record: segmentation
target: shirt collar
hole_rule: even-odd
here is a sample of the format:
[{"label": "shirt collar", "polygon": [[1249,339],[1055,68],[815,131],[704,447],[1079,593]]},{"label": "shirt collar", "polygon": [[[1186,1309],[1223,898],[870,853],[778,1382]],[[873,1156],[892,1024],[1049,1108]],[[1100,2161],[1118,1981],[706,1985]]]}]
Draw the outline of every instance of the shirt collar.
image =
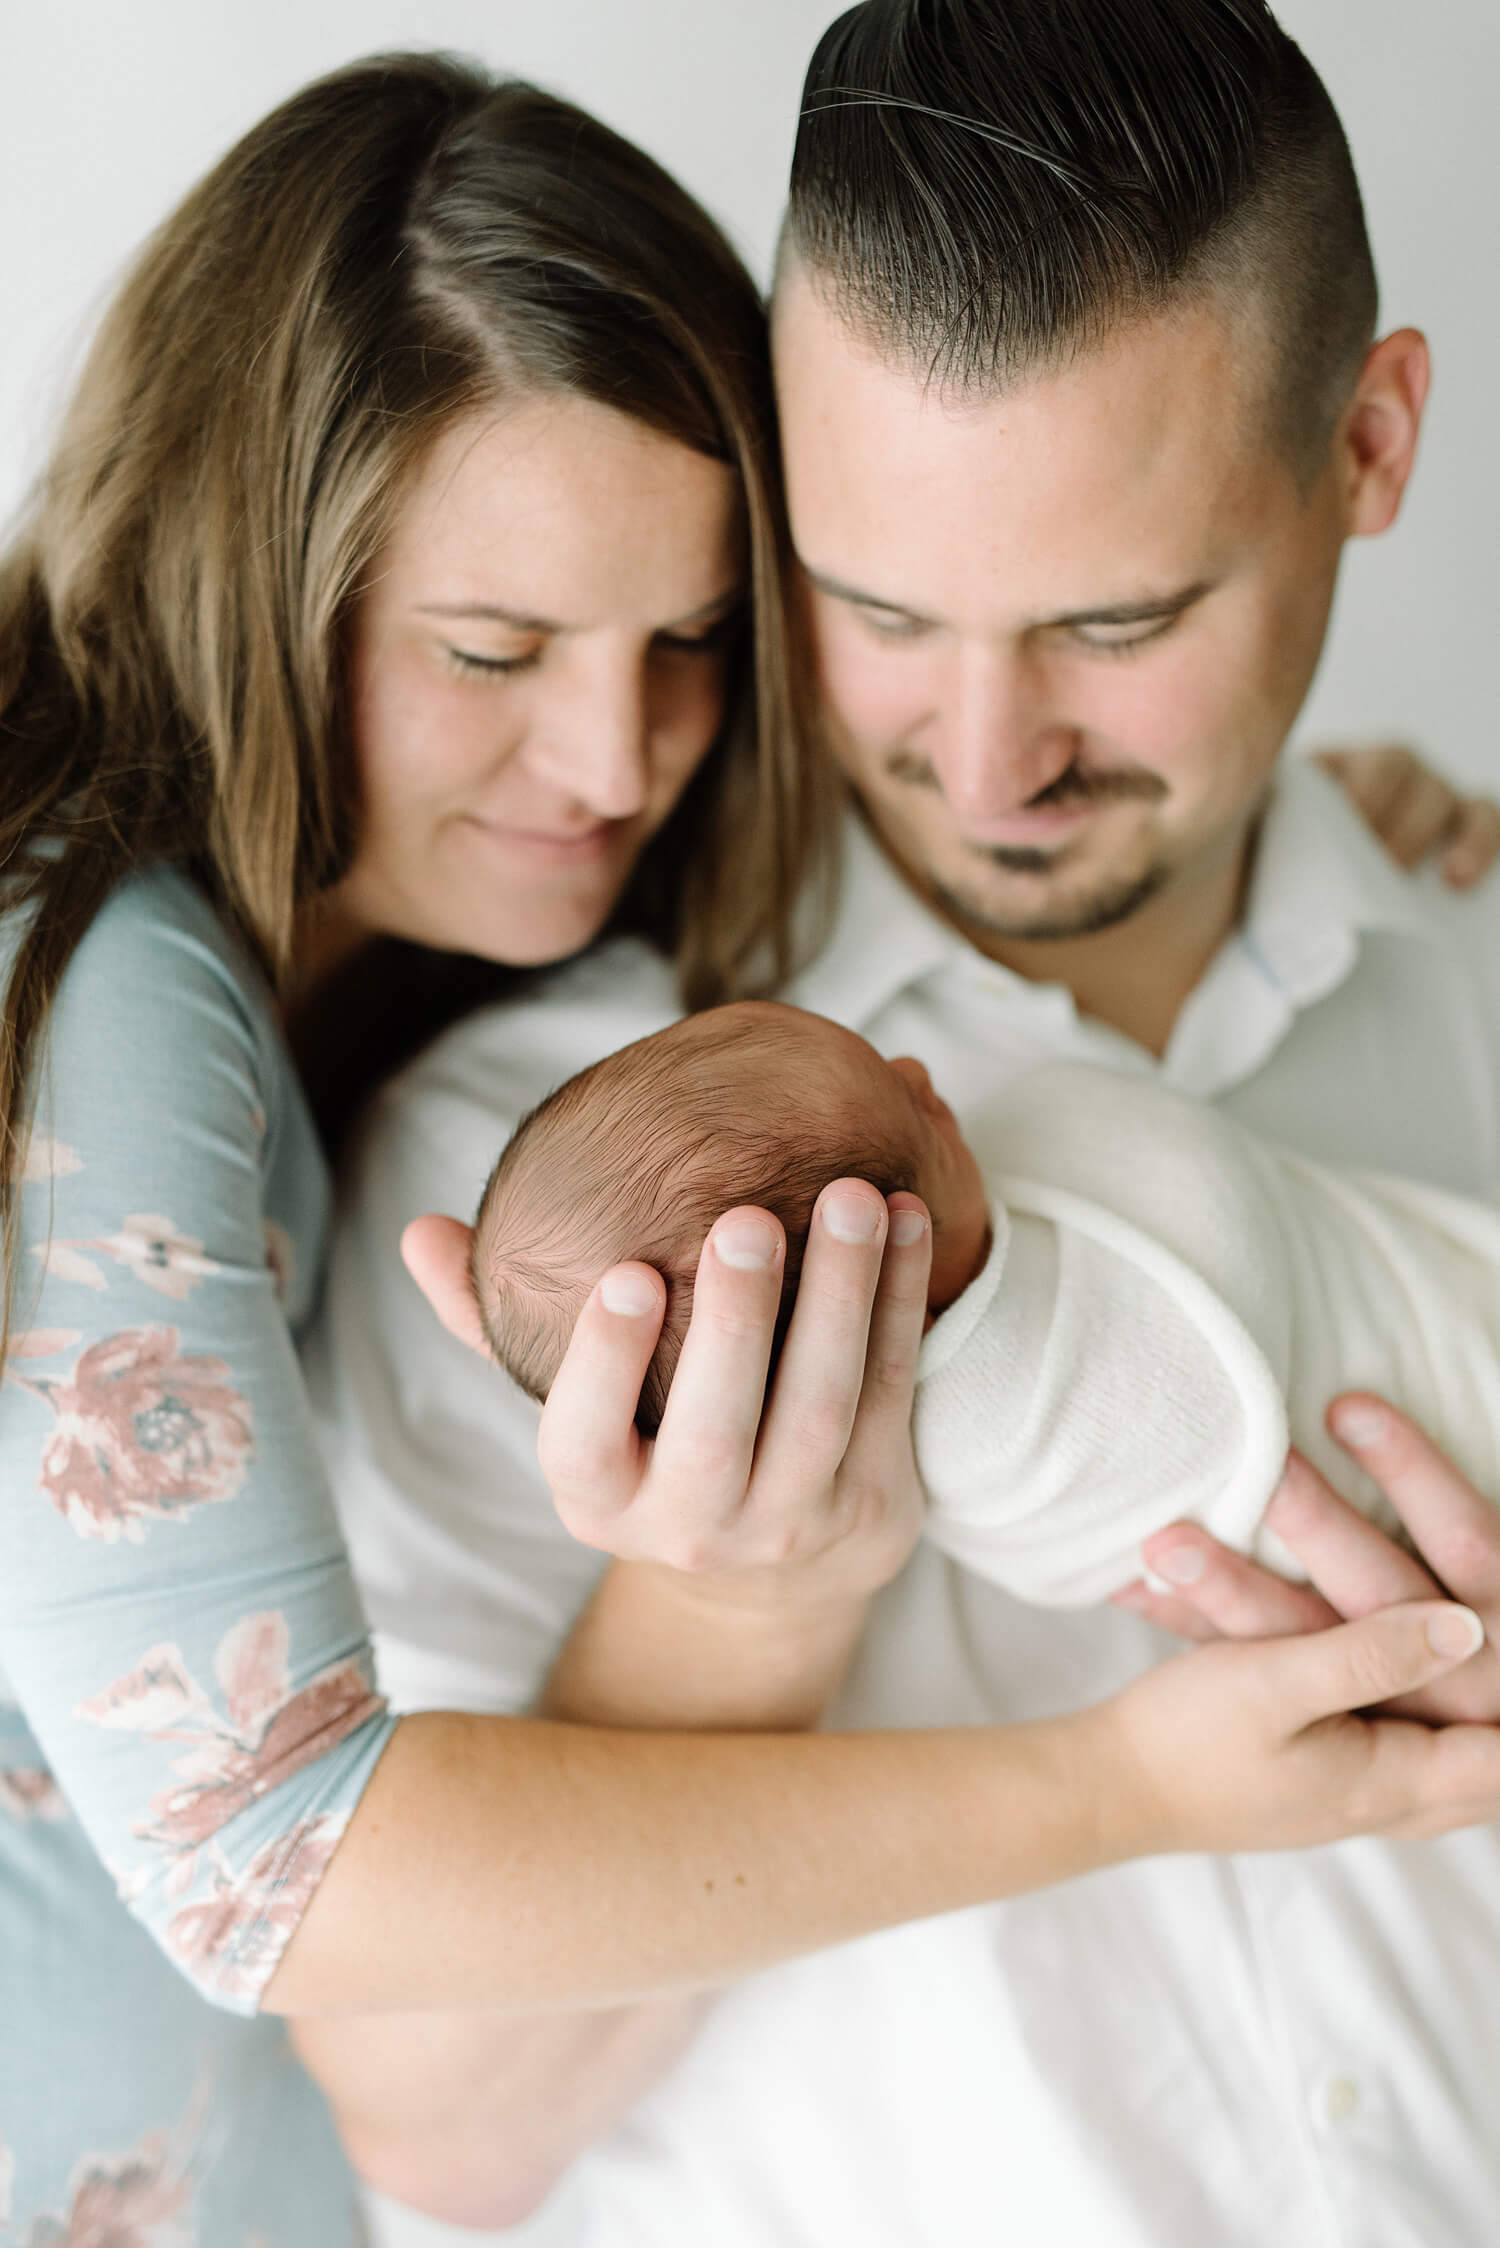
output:
[{"label": "shirt collar", "polygon": [[1283,758],[1258,840],[1245,914],[1238,932],[1296,1005],[1321,994],[1336,963],[1351,961],[1363,932],[1384,931],[1425,938],[1430,933],[1419,884],[1390,857],[1336,783],[1304,755]]}]

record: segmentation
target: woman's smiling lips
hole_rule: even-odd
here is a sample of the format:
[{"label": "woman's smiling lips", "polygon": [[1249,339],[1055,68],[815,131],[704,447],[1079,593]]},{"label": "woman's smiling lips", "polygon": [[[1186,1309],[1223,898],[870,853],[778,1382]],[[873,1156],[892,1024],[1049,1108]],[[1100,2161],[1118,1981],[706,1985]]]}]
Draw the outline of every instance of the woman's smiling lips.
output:
[{"label": "woman's smiling lips", "polygon": [[533,828],[471,816],[468,822],[503,851],[534,866],[565,868],[591,865],[604,857],[622,827],[628,823],[607,820],[596,822],[587,827],[571,829]]}]

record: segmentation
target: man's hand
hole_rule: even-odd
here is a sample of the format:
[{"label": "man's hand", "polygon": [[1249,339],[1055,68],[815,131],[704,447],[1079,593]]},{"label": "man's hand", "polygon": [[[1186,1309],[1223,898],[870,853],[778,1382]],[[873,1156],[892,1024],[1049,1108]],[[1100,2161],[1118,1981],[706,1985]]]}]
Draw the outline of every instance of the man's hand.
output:
[{"label": "man's hand", "polygon": [[1339,783],[1388,852],[1403,866],[1413,867],[1437,851],[1444,880],[1456,890],[1473,886],[1500,856],[1500,807],[1485,797],[1465,796],[1407,746],[1383,745],[1352,748],[1330,748],[1316,753],[1316,761]]},{"label": "man's hand", "polygon": [[1399,1547],[1336,1494],[1311,1465],[1294,1451],[1266,1519],[1308,1572],[1309,1585],[1290,1585],[1189,1523],[1172,1525],[1147,1541],[1142,1554],[1152,1574],[1178,1589],[1166,1595],[1135,1583],[1116,1599],[1163,1628],[1194,1639],[1264,1637],[1316,1630],[1400,1602],[1429,1600],[1446,1592],[1478,1613],[1488,1634],[1485,1649],[1457,1673],[1394,1704],[1402,1713],[1434,1722],[1500,1722],[1500,1510],[1475,1489],[1410,1419],[1374,1396],[1352,1392],[1329,1407],[1328,1425],[1339,1442],[1379,1485],[1404,1524],[1420,1559]]}]

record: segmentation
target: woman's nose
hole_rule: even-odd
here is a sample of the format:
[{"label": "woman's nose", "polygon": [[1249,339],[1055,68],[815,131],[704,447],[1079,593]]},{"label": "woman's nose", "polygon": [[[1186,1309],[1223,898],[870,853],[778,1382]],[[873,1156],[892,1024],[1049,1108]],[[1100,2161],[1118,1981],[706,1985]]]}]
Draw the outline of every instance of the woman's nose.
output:
[{"label": "woman's nose", "polygon": [[602,818],[621,819],[633,816],[646,805],[650,782],[649,750],[650,728],[645,662],[617,655],[587,661],[581,653],[572,664],[558,668],[533,706],[527,757],[534,771]]}]

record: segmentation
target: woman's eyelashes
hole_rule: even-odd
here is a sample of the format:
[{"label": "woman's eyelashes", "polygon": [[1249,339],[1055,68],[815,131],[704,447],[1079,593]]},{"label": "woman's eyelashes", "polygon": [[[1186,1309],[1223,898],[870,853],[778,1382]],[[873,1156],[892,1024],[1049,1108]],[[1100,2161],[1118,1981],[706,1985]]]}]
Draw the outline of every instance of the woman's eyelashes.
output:
[{"label": "woman's eyelashes", "polygon": [[539,645],[521,654],[504,656],[485,655],[450,645],[445,650],[447,659],[454,670],[464,675],[505,675],[518,673],[534,668],[540,659],[543,648]]},{"label": "woman's eyelashes", "polygon": [[[485,654],[447,643],[444,652],[449,665],[463,676],[506,676],[535,670],[547,650],[545,641],[520,653],[504,655]],[[656,634],[651,648],[672,655],[706,657],[718,654],[733,640],[742,623],[742,612],[736,609],[704,630],[691,634],[664,632]]]}]

